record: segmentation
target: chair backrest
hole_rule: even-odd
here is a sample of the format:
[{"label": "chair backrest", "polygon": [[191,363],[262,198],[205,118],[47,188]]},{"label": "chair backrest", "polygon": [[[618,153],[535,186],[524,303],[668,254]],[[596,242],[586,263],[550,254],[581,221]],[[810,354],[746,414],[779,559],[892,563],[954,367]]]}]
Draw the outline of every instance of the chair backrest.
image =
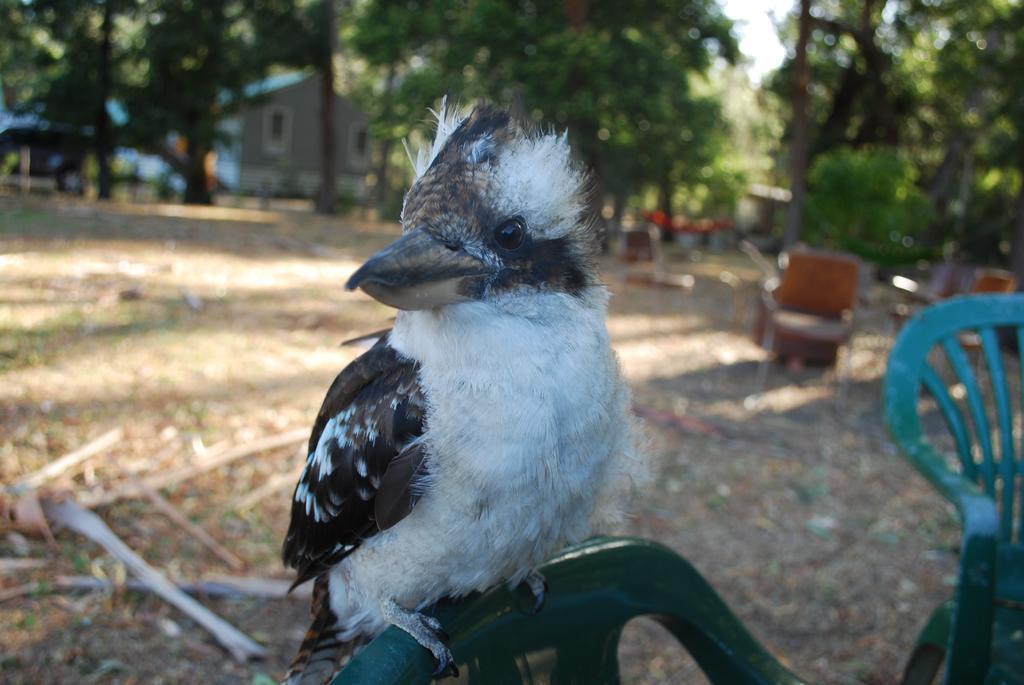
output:
[{"label": "chair backrest", "polygon": [[1010,272],[998,269],[979,269],[976,274],[972,285],[970,291],[977,294],[988,293],[1011,293],[1016,291],[1018,282],[1015,276]]},{"label": "chair backrest", "polygon": [[[533,601],[527,594],[500,587],[436,608],[436,615],[451,637],[448,643],[461,673],[460,682],[494,684],[607,685],[620,683],[617,648],[624,625],[637,616],[647,616],[663,624],[687,649],[712,683],[743,685],[798,685],[803,682],[780,665],[753,639],[703,577],[686,561],[663,546],[645,540],[598,538],[568,549],[540,569],[549,585],[546,603],[536,616],[524,611]],[[359,653],[336,678],[333,685],[394,685],[429,682],[433,664],[430,654],[399,629],[391,627]]]},{"label": "chair backrest", "polygon": [[925,293],[926,298],[933,301],[946,298],[967,292],[975,278],[976,270],[974,266],[952,262],[944,262],[935,265]]},{"label": "chair backrest", "polygon": [[644,228],[623,230],[621,234],[621,258],[627,263],[644,262],[654,262],[657,258],[657,238],[653,231]]},{"label": "chair backrest", "polygon": [[774,294],[779,304],[785,307],[823,316],[839,317],[844,311],[853,309],[857,301],[859,277],[859,260],[853,255],[837,252],[814,251],[801,249],[788,252],[788,263]]},{"label": "chair backrest", "polygon": [[[1016,455],[1016,447],[1023,436],[1014,434],[1014,426],[1020,421],[1023,397],[1014,408],[997,329],[1011,328],[1016,336],[1018,361],[1024,357],[1024,295],[969,295],[950,299],[922,310],[903,330],[892,351],[885,383],[886,417],[893,435],[905,453],[913,459],[923,444],[936,448],[923,432],[918,401],[922,389],[933,397],[955,444],[957,474],[981,488],[999,507],[999,536],[1003,542],[1020,541],[1024,524],[1024,509],[1015,517],[1015,501],[1022,496],[1015,480],[1024,470]],[[976,334],[981,343],[979,370],[983,359],[987,379],[976,376],[961,338],[964,333]],[[940,349],[955,379],[944,380],[928,357],[935,348]]]},{"label": "chair backrest", "polygon": [[[996,604],[1008,599],[1008,606],[1024,606],[1024,594],[1019,586],[1024,573],[1007,562],[1020,547],[1024,517],[1024,496],[1015,480],[1024,473],[1024,464],[1017,461],[1015,449],[1021,438],[1019,424],[1024,405],[1024,375],[1017,392],[1011,392],[999,335],[1007,329],[1015,336],[1018,374],[1024,373],[1024,295],[967,295],[946,300],[922,310],[904,327],[892,350],[885,379],[885,416],[891,432],[904,454],[958,510],[964,525],[956,599],[947,645],[946,684],[993,682],[985,677],[990,668],[999,668],[999,661],[994,662]],[[924,431],[920,403],[922,392],[932,397],[950,435],[942,437]],[[977,351],[977,375],[963,343]],[[932,364],[944,356],[945,365]]]}]

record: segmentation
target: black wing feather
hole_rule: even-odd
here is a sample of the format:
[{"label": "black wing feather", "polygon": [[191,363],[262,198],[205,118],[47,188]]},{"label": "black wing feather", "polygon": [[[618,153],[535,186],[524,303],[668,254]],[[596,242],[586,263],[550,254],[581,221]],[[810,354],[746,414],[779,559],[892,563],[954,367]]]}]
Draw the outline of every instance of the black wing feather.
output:
[{"label": "black wing feather", "polygon": [[423,469],[423,452],[416,438],[422,434],[426,404],[417,379],[418,364],[396,353],[384,336],[375,346],[352,362],[336,378],[327,393],[311,433],[306,466],[294,491],[290,526],[283,545],[284,564],[299,570],[295,586],[319,575],[353,551],[363,540],[394,524],[412,510],[418,493],[415,484]]}]

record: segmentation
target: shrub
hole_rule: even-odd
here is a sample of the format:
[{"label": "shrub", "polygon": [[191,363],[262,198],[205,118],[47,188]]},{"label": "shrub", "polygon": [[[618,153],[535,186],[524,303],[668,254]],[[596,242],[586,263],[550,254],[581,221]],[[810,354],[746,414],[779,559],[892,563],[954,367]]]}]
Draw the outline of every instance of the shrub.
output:
[{"label": "shrub", "polygon": [[927,197],[916,185],[916,169],[893,149],[885,148],[858,150],[844,148],[823,155],[816,160],[809,174],[804,237],[811,244],[850,251],[872,261],[891,264],[908,262],[930,257],[931,250],[920,245],[920,238],[933,218],[933,210]]}]

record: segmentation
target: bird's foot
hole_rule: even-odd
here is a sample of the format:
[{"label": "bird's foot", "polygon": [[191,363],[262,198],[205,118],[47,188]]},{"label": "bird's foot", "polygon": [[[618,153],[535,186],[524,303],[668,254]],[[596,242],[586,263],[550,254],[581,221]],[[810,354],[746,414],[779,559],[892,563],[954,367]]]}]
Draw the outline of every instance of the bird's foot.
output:
[{"label": "bird's foot", "polygon": [[433,655],[437,666],[433,674],[434,678],[459,677],[459,671],[450,650],[444,644],[449,638],[439,621],[434,618],[421,613],[404,609],[394,602],[389,600],[382,605],[383,616],[387,622],[400,628],[406,632]]},{"label": "bird's foot", "polygon": [[520,585],[526,585],[530,591],[534,599],[534,604],[529,613],[534,614],[539,613],[544,604],[548,589],[548,584],[544,576],[539,572],[535,570],[531,570],[525,578],[521,581]]}]

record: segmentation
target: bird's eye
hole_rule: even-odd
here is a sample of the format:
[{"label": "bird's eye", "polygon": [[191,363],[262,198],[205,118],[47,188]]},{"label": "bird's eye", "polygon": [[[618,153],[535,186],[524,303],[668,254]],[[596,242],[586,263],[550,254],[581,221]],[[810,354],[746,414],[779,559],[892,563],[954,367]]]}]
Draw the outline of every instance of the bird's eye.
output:
[{"label": "bird's eye", "polygon": [[513,218],[504,221],[498,225],[494,232],[494,239],[498,246],[507,251],[513,251],[521,246],[525,237],[525,228],[521,219]]}]

